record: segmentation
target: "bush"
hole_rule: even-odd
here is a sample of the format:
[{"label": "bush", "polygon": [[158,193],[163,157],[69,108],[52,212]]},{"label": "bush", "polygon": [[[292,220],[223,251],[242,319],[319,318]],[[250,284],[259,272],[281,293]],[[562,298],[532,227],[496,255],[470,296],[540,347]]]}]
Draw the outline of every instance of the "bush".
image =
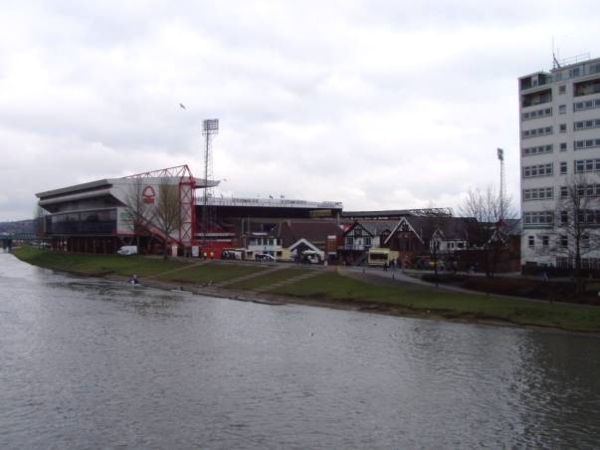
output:
[{"label": "bush", "polygon": [[465,281],[468,277],[464,275],[451,273],[439,273],[436,279],[436,275],[431,273],[427,273],[420,278],[424,281],[431,282],[436,282],[447,284],[452,284],[461,283]]}]

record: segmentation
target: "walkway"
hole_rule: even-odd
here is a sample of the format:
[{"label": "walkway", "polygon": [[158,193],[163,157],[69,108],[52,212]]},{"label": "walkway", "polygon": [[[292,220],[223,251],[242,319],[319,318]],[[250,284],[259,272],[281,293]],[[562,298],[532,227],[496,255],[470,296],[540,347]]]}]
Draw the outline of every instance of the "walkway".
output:
[{"label": "walkway", "polygon": [[[410,283],[430,288],[435,288],[472,295],[491,295],[495,297],[522,301],[548,303],[549,300],[532,298],[521,296],[508,295],[472,290],[456,286],[440,283],[436,287],[435,283],[421,280],[420,276],[426,273],[432,273],[434,272],[416,271],[409,271],[395,270],[383,271],[382,269],[342,266],[338,268],[340,275],[391,285],[397,285],[403,283]],[[564,302],[559,299],[553,299],[552,303],[562,303],[567,305],[584,307],[590,305],[570,302]],[[485,273],[475,273],[468,276],[481,277],[485,277]],[[498,277],[507,277],[514,276],[514,274],[497,274]],[[516,276],[521,277],[520,273]]]}]

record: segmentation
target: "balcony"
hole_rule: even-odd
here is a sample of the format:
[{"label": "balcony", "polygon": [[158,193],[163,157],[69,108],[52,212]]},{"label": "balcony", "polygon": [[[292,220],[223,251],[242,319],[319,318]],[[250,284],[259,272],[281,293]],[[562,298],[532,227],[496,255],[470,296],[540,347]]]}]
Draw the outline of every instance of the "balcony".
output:
[{"label": "balcony", "polygon": [[542,91],[524,95],[522,97],[522,107],[527,107],[534,106],[550,102],[552,102],[552,93],[551,89],[546,89]]},{"label": "balcony", "polygon": [[527,90],[529,89],[547,85],[552,83],[552,75],[547,73],[539,73],[534,75],[520,79],[520,90]]},{"label": "balcony", "polygon": [[600,92],[600,79],[591,80],[584,82],[574,84],[574,96],[577,97],[596,94]]}]

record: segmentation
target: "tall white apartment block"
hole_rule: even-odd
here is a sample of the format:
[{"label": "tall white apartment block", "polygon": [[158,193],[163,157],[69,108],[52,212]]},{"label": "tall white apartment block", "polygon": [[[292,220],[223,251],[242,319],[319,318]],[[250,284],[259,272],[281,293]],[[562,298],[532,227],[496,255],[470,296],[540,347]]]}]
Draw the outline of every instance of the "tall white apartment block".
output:
[{"label": "tall white apartment block", "polygon": [[[567,196],[566,186],[572,185],[574,175],[583,174],[592,184],[587,186],[586,195],[600,198],[600,58],[594,59],[585,56],[573,58],[561,64],[555,60],[553,69],[548,72],[542,71],[519,78],[521,198],[523,229],[521,244],[521,264],[551,264],[555,266],[564,266],[569,262],[561,248],[567,246],[569,237],[556,232],[553,221],[567,220],[558,203]],[[585,253],[581,256],[585,267],[596,267],[600,262],[600,249],[589,247],[588,237],[584,237]],[[584,220],[600,229],[600,209],[586,213]]]}]

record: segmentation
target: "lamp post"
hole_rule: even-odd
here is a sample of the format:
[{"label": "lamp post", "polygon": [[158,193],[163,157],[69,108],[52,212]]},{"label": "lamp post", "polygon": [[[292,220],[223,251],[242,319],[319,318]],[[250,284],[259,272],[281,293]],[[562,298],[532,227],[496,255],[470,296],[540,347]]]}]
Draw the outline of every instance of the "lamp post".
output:
[{"label": "lamp post", "polygon": [[[218,134],[219,130],[219,119],[207,119],[203,121],[203,135],[205,136],[204,167],[205,188],[203,193],[202,214],[202,246],[205,248],[209,243],[207,240],[210,227],[215,225],[216,219],[215,209],[209,203],[209,199],[213,198],[213,190],[211,185],[213,177],[213,166],[211,142],[214,135]],[[213,243],[210,243],[212,248]]]},{"label": "lamp post", "polygon": [[503,149],[499,148],[497,150],[497,156],[500,163],[500,195],[499,204],[500,202],[499,209],[499,220],[504,219],[504,213],[505,213],[504,209],[505,187],[504,161],[504,153]]},{"label": "lamp post", "polygon": [[440,245],[440,242],[437,235],[433,237],[432,236],[431,248],[434,264],[434,275],[436,287],[438,287],[438,261]]}]

